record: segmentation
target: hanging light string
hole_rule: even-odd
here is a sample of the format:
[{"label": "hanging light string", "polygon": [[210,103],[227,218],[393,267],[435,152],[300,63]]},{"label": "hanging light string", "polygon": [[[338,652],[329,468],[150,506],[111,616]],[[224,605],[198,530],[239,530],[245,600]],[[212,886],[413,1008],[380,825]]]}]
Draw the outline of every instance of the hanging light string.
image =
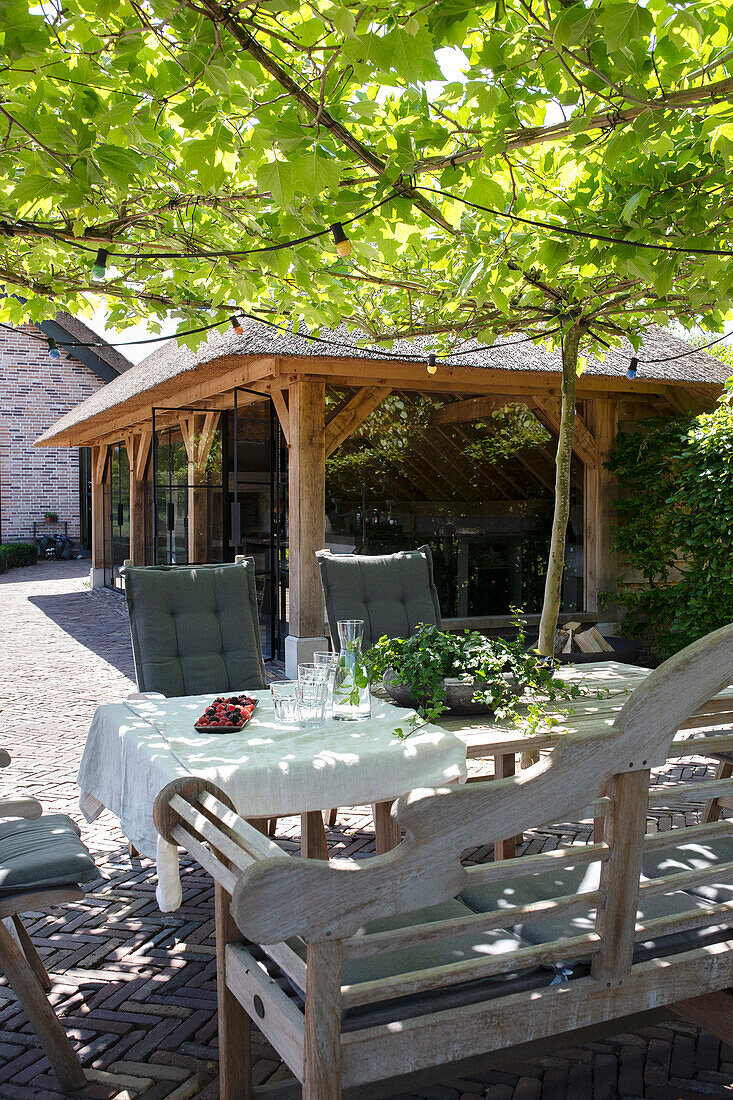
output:
[{"label": "hanging light string", "polygon": [[[95,254],[91,277],[97,280],[104,278],[108,259],[119,261],[234,258],[282,251],[331,235],[339,256],[346,257],[351,254],[352,246],[344,231],[344,226],[350,225],[366,217],[395,199],[404,196],[404,191],[394,187],[388,194],[362,211],[329,226],[299,237],[253,248],[218,250],[202,249],[174,252],[165,251],[121,252],[68,240],[52,229],[42,229],[27,221],[19,219],[14,223],[0,219],[0,234],[11,238],[26,229],[75,249]],[[685,246],[637,240],[578,229],[564,224],[529,218],[475,202],[451,191],[427,186],[412,179],[403,181],[402,186],[439,196],[493,216],[562,236],[579,238],[637,249],[653,250],[667,254],[713,256],[728,258],[733,257],[733,250],[698,246]],[[140,247],[134,242],[120,241],[115,243],[115,249]]]},{"label": "hanging light string", "polygon": [[[401,191],[393,188],[390,193],[358,213],[317,231],[295,238],[247,249],[206,250],[200,249],[179,252],[163,251],[122,253],[105,248],[87,246],[77,241],[69,241],[53,230],[39,228],[27,222],[19,221],[14,225],[6,221],[0,222],[0,235],[14,237],[19,229],[31,228],[42,237],[47,237],[74,249],[96,254],[92,270],[92,278],[99,279],[104,277],[108,259],[133,261],[163,259],[203,259],[232,258],[283,251],[331,235],[340,257],[351,255],[352,247],[343,228],[368,216],[395,199],[403,196]],[[133,248],[138,247],[134,242],[120,241],[115,243],[115,249],[123,246]]]},{"label": "hanging light string", "polygon": [[561,224],[526,218],[517,214],[506,212],[474,202],[452,192],[417,184],[415,189],[439,195],[479,211],[485,212],[501,218],[561,235],[582,238],[611,244],[684,255],[703,255],[733,258],[733,250],[688,246],[680,246],[651,242],[636,241],[603,234],[580,230]]}]

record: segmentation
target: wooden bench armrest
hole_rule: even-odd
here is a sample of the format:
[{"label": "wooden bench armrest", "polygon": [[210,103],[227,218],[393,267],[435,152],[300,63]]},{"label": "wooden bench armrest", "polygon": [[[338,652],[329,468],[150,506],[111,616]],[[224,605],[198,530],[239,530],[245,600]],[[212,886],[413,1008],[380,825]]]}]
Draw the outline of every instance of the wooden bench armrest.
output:
[{"label": "wooden bench armrest", "polygon": [[39,818],[42,814],[43,810],[42,806],[38,800],[31,796],[10,796],[8,797],[0,797],[0,819],[5,818],[20,817],[28,819],[34,819]]},{"label": "wooden bench armrest", "polygon": [[229,798],[211,782],[196,777],[173,780],[159,793],[154,806],[154,819],[157,830],[165,840],[181,846],[199,862],[226,891],[231,894],[241,873],[261,860],[290,859],[278,845],[237,814]]}]

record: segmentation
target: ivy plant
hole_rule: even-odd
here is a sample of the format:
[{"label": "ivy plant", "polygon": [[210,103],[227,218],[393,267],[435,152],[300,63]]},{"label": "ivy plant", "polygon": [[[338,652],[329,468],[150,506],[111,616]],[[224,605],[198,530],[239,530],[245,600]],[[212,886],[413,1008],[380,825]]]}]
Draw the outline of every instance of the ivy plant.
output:
[{"label": "ivy plant", "polygon": [[733,395],[730,386],[713,413],[644,422],[632,433],[620,434],[608,465],[620,481],[619,520],[614,547],[628,567],[614,596],[628,609],[623,629],[630,634],[648,639],[659,657],[666,657],[733,619]]},{"label": "ivy plant", "polygon": [[490,639],[477,632],[448,633],[434,626],[421,625],[409,639],[383,637],[365,654],[372,679],[378,679],[389,671],[397,683],[408,685],[418,703],[417,714],[426,721],[435,721],[448,710],[446,679],[463,679],[474,684],[474,701],[485,703],[497,720],[519,717],[517,709],[520,702],[578,697],[582,692],[578,685],[566,683],[553,677],[557,662],[527,649],[523,623],[517,621],[518,632],[514,640]]}]

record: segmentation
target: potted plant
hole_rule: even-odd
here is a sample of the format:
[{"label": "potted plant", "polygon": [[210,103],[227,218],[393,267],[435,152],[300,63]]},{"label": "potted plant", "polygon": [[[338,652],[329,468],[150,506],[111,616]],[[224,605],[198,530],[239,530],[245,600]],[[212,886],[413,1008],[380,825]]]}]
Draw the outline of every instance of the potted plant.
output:
[{"label": "potted plant", "polygon": [[462,714],[493,712],[498,720],[516,715],[516,705],[522,699],[532,701],[539,696],[550,698],[574,698],[581,692],[577,686],[554,680],[555,662],[534,652],[527,652],[523,623],[517,619],[518,634],[514,640],[490,639],[476,632],[447,633],[434,626],[422,626],[408,639],[381,638],[368,652],[367,659],[372,679],[381,677],[384,688],[399,705],[414,707],[422,718],[432,722],[446,711]]},{"label": "potted plant", "polygon": [[44,518],[47,523],[54,523],[58,522],[59,517],[57,513],[52,511],[44,512]]}]

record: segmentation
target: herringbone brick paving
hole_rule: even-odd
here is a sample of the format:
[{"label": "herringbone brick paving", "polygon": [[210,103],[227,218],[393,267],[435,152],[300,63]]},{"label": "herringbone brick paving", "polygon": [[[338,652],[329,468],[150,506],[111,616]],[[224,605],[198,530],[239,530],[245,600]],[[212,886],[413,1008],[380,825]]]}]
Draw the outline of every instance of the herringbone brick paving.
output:
[{"label": "herringbone brick paving", "polygon": [[[52,1001],[85,1066],[90,1084],[77,1097],[99,1100],[216,1100],[218,1095],[213,893],[209,877],[190,860],[183,860],[184,905],[174,914],[160,914],[155,901],[155,870],[150,860],[131,862],[116,819],[106,812],[92,827],[82,821],[77,808],[76,773],[89,723],[96,705],[121,698],[132,688],[133,673],[126,611],[119,595],[85,588],[86,562],[46,562],[0,576],[0,696],[3,718],[1,742],[10,749],[14,761],[2,782],[38,796],[48,811],[65,811],[77,820],[104,877],[94,884],[83,902],[28,916],[27,924],[54,981]],[[466,1080],[447,1075],[444,1083],[393,1096],[392,1100],[592,1100],[733,1097],[733,1049],[691,1026],[674,1023],[578,1048],[558,1050],[552,1056],[492,1070],[490,1063]],[[0,1100],[59,1100],[61,1093],[35,1038],[9,987],[0,979]],[[363,854],[374,849],[368,812],[340,813],[338,826],[328,834],[331,850],[344,854]],[[536,851],[589,839],[588,827],[569,824],[528,835],[526,851]],[[273,1049],[255,1034],[256,1078],[259,1083],[283,1072]],[[650,827],[691,824],[697,816],[663,810]],[[288,848],[298,843],[298,821],[292,818],[279,826]],[[697,766],[666,769],[678,776],[703,777],[711,771],[702,760]],[[491,858],[490,845],[471,853],[475,860]]]}]

